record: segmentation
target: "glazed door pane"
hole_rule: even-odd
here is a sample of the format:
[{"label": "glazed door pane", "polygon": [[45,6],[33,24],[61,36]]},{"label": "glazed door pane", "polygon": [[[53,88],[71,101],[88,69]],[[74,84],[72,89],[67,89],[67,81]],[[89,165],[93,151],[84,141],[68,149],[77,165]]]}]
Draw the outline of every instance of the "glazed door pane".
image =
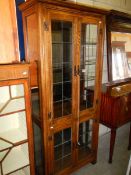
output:
[{"label": "glazed door pane", "polygon": [[71,128],[66,128],[68,129],[65,129],[54,134],[54,169],[55,173],[56,173],[66,168],[71,166],[72,164],[72,132]]},{"label": "glazed door pane", "polygon": [[90,119],[90,120],[83,122],[79,124],[79,132],[78,147],[78,160],[80,160],[84,159],[91,153],[92,145],[92,138],[93,124],[93,120]]},{"label": "glazed door pane", "polygon": [[97,30],[97,25],[93,24],[84,24],[84,22],[81,26],[81,49],[80,68],[80,111],[93,107],[94,97],[95,84],[96,68],[97,50],[98,35]]},{"label": "glazed door pane", "polygon": [[72,113],[72,22],[55,20],[52,20],[52,24],[51,22],[52,28],[51,27],[52,33],[52,53],[53,73],[53,102],[54,114],[54,118],[60,118],[60,117],[68,115]]}]

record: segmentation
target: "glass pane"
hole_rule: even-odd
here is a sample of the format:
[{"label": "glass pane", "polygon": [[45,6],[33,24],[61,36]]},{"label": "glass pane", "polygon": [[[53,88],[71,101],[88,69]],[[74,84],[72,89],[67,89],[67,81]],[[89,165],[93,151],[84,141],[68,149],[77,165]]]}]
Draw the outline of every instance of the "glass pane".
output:
[{"label": "glass pane", "polygon": [[6,114],[19,111],[22,110],[26,109],[25,108],[24,92],[24,88],[22,84],[21,85],[17,85],[7,86],[0,87],[0,115]]},{"label": "glass pane", "polygon": [[52,53],[53,73],[53,96],[54,114],[54,118],[56,118],[71,114],[72,104],[72,24],[71,22],[61,21],[57,21],[53,20],[52,23]]},{"label": "glass pane", "polygon": [[0,87],[0,112],[5,105],[6,103],[7,105],[7,103],[10,99],[10,97],[9,86],[3,86],[5,87]]},{"label": "glass pane", "polygon": [[[0,141],[2,138],[5,142],[5,144],[9,142],[10,143],[16,143],[27,139],[27,131],[26,120],[26,116],[25,112],[18,112],[20,113],[16,113],[4,116],[5,117],[0,117]],[[1,144],[0,147],[1,149]]]},{"label": "glass pane", "polygon": [[11,94],[12,98],[23,96],[24,96],[24,89],[23,85],[12,85],[11,88]]},{"label": "glass pane", "polygon": [[71,164],[72,159],[71,154],[72,145],[72,141],[71,134],[72,136],[71,129],[72,128],[68,128],[66,129],[54,134],[54,151],[55,167],[54,165],[55,169],[55,173],[56,173],[70,166]]},{"label": "glass pane", "polygon": [[30,175],[30,166],[28,166],[26,167],[21,170],[16,171],[16,172],[9,174],[12,175]]},{"label": "glass pane", "polygon": [[127,78],[131,77],[131,46],[130,48],[131,40],[131,34],[125,33],[112,32],[111,34],[111,38],[112,54],[112,75],[113,81]]},{"label": "glass pane", "polygon": [[3,172],[4,175],[12,172],[19,169],[24,167],[28,165],[29,165],[29,160],[28,145],[27,143],[20,145],[12,148],[10,152],[9,151],[5,158],[2,162],[2,166]]},{"label": "glass pane", "polygon": [[79,134],[78,149],[78,159],[80,160],[85,158],[90,154],[91,150],[92,134],[92,128],[93,120],[90,120],[82,123],[80,123],[79,128]]},{"label": "glass pane", "polygon": [[95,78],[96,70],[97,49],[97,42],[98,38],[97,29],[97,25],[89,24],[82,24],[81,35],[81,50],[80,69],[80,109],[81,111],[91,107],[93,107],[94,95]]}]

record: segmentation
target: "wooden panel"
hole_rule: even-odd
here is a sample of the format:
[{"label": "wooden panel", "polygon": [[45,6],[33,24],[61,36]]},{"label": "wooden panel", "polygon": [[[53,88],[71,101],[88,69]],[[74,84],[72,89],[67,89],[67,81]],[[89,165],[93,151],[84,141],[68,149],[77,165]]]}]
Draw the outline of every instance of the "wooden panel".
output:
[{"label": "wooden panel", "polygon": [[31,12],[31,14],[27,14],[25,15],[26,17],[26,21],[23,21],[27,24],[26,25],[24,29],[24,33],[27,33],[27,35],[24,35],[28,37],[26,38],[25,36],[24,40],[25,38],[25,45],[28,45],[28,47],[25,47],[26,51],[25,49],[26,55],[26,61],[31,63],[31,69],[30,67],[31,75],[31,86],[37,86],[37,64],[36,60],[38,60],[38,32],[37,28],[38,30],[37,23],[37,17],[35,12]]},{"label": "wooden panel", "polygon": [[29,75],[29,65],[24,64],[26,65],[18,64],[20,65],[16,64],[18,65],[1,65],[0,68],[0,79],[1,81],[4,80],[16,79],[21,78],[27,78]]},{"label": "wooden panel", "polygon": [[5,1],[0,1],[0,27],[1,25],[0,30],[0,63],[6,63],[18,60],[19,58],[19,50],[18,39],[17,26],[16,17],[15,4],[15,0],[3,0]]},{"label": "wooden panel", "polygon": [[100,112],[100,122],[106,126],[110,128],[117,128],[130,121],[131,119],[130,113],[131,111],[131,94],[127,94],[123,95],[117,97],[117,96],[112,97],[108,94],[106,93],[102,93],[101,105]]}]

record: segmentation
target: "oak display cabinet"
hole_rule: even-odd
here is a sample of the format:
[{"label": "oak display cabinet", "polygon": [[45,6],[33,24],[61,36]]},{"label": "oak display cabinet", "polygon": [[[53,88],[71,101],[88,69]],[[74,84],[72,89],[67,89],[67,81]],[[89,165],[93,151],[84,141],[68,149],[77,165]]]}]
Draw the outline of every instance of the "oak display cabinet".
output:
[{"label": "oak display cabinet", "polygon": [[46,175],[63,174],[69,174],[72,172],[88,163],[95,163],[97,158],[99,119],[100,96],[102,69],[103,46],[104,34],[104,15],[106,12],[101,10],[93,9],[70,2],[46,0],[31,0],[20,5],[20,9],[22,10],[24,30],[26,57],[26,61],[30,61],[32,65],[31,71],[32,101],[32,110],[34,122],[38,125],[41,130],[43,143],[44,167]]},{"label": "oak display cabinet", "polygon": [[25,64],[23,65],[19,64],[17,65],[13,65],[0,65],[0,175],[34,175],[34,161],[33,138],[32,129],[31,114],[30,102],[29,79],[29,66]]},{"label": "oak display cabinet", "polygon": [[[103,90],[101,103],[100,122],[111,129],[110,148],[109,159],[109,163],[112,163],[112,160],[115,142],[117,128],[118,128],[129,122],[131,122],[131,43],[131,16],[127,14],[112,10],[107,16],[107,37],[108,69],[108,83],[104,85],[103,86]],[[131,124],[130,126],[129,142],[128,149],[131,149]]]}]

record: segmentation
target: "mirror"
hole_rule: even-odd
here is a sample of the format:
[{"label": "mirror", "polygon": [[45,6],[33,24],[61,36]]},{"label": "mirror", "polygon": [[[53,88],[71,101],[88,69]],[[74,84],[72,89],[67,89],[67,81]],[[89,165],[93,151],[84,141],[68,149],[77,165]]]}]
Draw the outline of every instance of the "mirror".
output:
[{"label": "mirror", "polygon": [[125,79],[131,77],[131,34],[129,33],[112,32],[111,33],[111,40],[112,56],[112,77],[113,81],[119,80],[121,79]]}]

